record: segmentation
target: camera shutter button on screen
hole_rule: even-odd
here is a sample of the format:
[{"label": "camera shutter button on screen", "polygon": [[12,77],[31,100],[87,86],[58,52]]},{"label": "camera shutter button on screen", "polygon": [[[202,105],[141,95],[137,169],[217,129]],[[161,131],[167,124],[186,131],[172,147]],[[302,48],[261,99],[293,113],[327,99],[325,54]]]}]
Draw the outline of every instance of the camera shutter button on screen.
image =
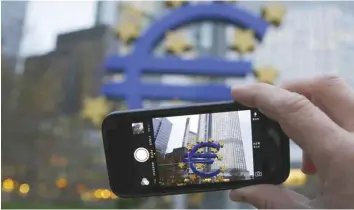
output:
[{"label": "camera shutter button on screen", "polygon": [[134,158],[135,156],[136,161],[141,162],[145,162],[147,161],[149,157],[149,153],[147,149],[140,147],[141,148],[137,148],[134,153]]}]

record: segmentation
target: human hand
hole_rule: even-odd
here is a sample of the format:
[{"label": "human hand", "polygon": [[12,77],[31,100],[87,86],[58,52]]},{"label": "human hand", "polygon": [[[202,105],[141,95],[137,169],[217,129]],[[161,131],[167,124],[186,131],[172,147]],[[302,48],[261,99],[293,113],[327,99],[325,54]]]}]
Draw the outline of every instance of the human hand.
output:
[{"label": "human hand", "polygon": [[305,174],[317,173],[320,181],[320,190],[315,198],[311,200],[299,194],[280,186],[272,185],[256,185],[231,191],[230,196],[231,200],[249,203],[258,208],[354,208],[354,92],[339,78],[332,76],[326,76],[285,84],[282,88],[264,84],[258,83],[232,89],[232,95],[234,99],[244,105],[257,108],[265,115],[279,123],[286,134],[301,147],[304,152],[302,170]]}]

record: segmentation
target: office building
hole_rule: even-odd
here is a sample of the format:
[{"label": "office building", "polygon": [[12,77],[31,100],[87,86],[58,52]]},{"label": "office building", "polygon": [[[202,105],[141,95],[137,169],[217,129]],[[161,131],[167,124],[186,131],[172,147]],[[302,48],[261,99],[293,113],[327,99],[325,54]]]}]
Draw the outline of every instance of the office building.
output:
[{"label": "office building", "polygon": [[[185,128],[184,133],[182,145],[182,148],[187,148],[187,146],[193,144],[191,145],[196,145],[197,141],[197,134],[191,131],[190,130],[190,120],[189,116],[186,120]],[[189,173],[193,173],[192,169],[189,169]]]},{"label": "office building", "polygon": [[1,1],[1,20],[2,42],[2,52],[10,56],[17,57],[19,53],[21,41],[22,41],[24,25],[27,7],[28,1]]},{"label": "office building", "polygon": [[153,126],[155,141],[155,145],[157,152],[158,152],[163,155],[165,155],[167,148],[170,136],[172,129],[173,124],[166,118],[157,118],[153,119]]},{"label": "office building", "polygon": [[[232,169],[236,169],[244,175],[247,176],[249,175],[246,164],[245,155],[241,133],[241,130],[239,121],[239,117],[237,112],[227,112],[223,113],[201,114],[199,118],[198,133],[197,132],[198,139],[203,141],[207,141],[211,139],[216,143],[223,143],[224,147],[220,149],[217,154],[224,158],[220,161],[216,160],[210,168],[212,171],[217,169],[222,166],[228,169],[228,172],[232,170]],[[204,151],[208,153],[208,150]]]},{"label": "office building", "polygon": [[19,58],[20,49],[24,33],[24,28],[28,1],[1,1],[1,47],[3,55],[9,60],[12,68],[15,68],[16,64],[19,61],[18,56]]},{"label": "office building", "polygon": [[191,142],[189,142],[190,126],[190,119],[189,117],[187,118],[186,119],[184,134],[182,143],[182,147],[187,147],[187,144]]},{"label": "office building", "polygon": [[[56,45],[54,50],[48,53],[41,55],[28,57],[25,62],[24,78],[22,82],[28,85],[32,85],[30,89],[26,88],[22,89],[28,94],[33,94],[33,98],[40,98],[40,103],[31,105],[37,107],[41,113],[52,114],[59,110],[61,114],[71,115],[80,111],[82,107],[82,100],[93,95],[98,95],[102,77],[101,73],[98,69],[104,59],[107,42],[107,37],[109,32],[106,27],[101,25],[86,29],[71,32],[58,35]],[[18,103],[27,108],[31,106],[29,103]]]},{"label": "office building", "polygon": [[196,144],[197,140],[197,134],[195,132],[189,131],[188,138],[188,142],[192,144]]}]

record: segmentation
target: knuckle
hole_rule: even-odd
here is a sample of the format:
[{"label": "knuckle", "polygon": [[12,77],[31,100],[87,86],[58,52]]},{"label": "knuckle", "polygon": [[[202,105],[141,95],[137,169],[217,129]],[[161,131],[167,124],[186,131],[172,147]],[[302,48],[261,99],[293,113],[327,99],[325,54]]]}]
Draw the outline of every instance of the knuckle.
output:
[{"label": "knuckle", "polygon": [[336,75],[325,75],[320,78],[319,83],[320,85],[326,87],[330,87],[342,84],[344,83],[344,80],[338,76]]},{"label": "knuckle", "polygon": [[252,104],[255,104],[258,108],[260,105],[261,101],[258,99],[261,97],[259,97],[258,93],[261,93],[265,86],[269,84],[261,83],[253,83],[251,87],[254,92],[258,94],[255,94],[253,94],[251,98]]},{"label": "knuckle", "polygon": [[280,106],[281,112],[290,115],[296,114],[304,112],[311,106],[311,102],[304,96],[296,93],[292,93],[292,96],[285,102],[283,106]]}]

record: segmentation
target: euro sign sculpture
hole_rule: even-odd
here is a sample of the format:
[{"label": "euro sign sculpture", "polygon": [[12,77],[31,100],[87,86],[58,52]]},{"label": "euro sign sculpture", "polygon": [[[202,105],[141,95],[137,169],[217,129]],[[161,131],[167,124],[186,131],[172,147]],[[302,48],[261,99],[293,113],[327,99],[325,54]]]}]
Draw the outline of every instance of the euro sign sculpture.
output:
[{"label": "euro sign sculpture", "polygon": [[[210,178],[218,175],[218,174],[222,172],[222,169],[216,169],[215,171],[207,172],[202,171],[198,169],[197,170],[196,164],[208,165],[212,165],[216,160],[222,160],[222,157],[218,156],[217,153],[222,147],[222,144],[211,142],[202,142],[193,146],[188,152],[184,154],[184,157],[182,161],[183,162],[189,165],[189,167],[193,172],[195,174],[203,178]],[[205,154],[204,151],[208,151]],[[207,150],[202,150],[205,149]]]},{"label": "euro sign sculpture", "polygon": [[233,77],[244,77],[253,73],[254,69],[251,62],[242,60],[234,61],[216,57],[198,58],[191,60],[184,59],[174,56],[154,57],[153,52],[155,48],[164,38],[166,33],[169,31],[190,23],[204,21],[220,21],[228,23],[241,28],[245,28],[252,31],[256,39],[261,41],[265,35],[269,25],[261,16],[257,16],[236,6],[231,6],[227,4],[210,3],[208,4],[190,4],[173,10],[165,16],[153,23],[136,41],[130,54],[122,56],[118,55],[112,55],[107,58],[104,65],[106,72],[111,73],[125,73],[125,80],[122,82],[110,82],[103,84],[101,91],[103,95],[110,99],[122,99],[126,101],[127,107],[129,109],[141,108],[144,99],[157,100],[171,100],[175,99],[196,102],[209,102],[216,101],[231,100],[230,89],[228,86],[221,84],[207,84],[183,86],[152,83],[141,83],[141,75],[145,73],[162,74],[172,74]]}]

